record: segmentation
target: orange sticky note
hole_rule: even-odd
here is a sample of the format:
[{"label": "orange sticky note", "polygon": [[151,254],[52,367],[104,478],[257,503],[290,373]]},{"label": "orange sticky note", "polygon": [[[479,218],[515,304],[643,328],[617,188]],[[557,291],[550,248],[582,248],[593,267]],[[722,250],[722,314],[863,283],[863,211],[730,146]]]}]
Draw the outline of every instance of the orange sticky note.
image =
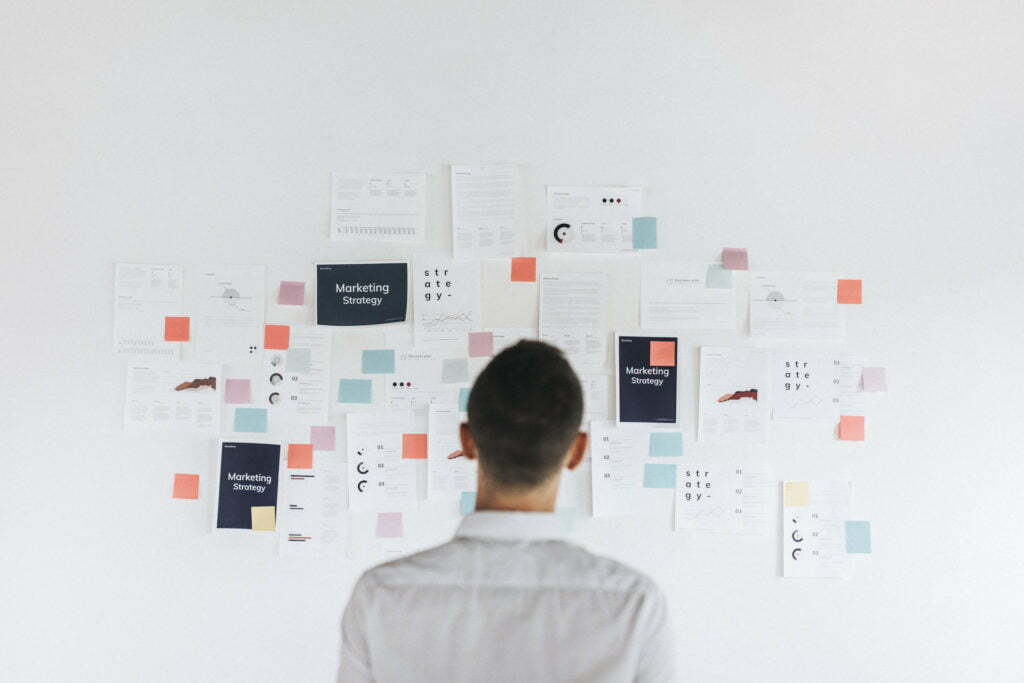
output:
[{"label": "orange sticky note", "polygon": [[164,322],[164,340],[171,342],[187,342],[190,338],[190,318],[183,316],[166,316]]},{"label": "orange sticky note", "polygon": [[865,440],[865,420],[864,416],[841,416],[839,427],[839,439],[844,440],[861,441]]},{"label": "orange sticky note", "polygon": [[650,365],[655,366],[666,366],[673,367],[676,365],[675,352],[676,345],[674,341],[650,341]]},{"label": "orange sticky note", "polygon": [[291,469],[311,469],[313,466],[313,444],[289,444],[287,454],[287,467]]},{"label": "orange sticky note", "polygon": [[840,304],[862,304],[862,281],[858,279],[837,279],[837,302]]},{"label": "orange sticky note", "polygon": [[511,259],[511,267],[510,278],[512,282],[536,282],[536,257],[515,257]]},{"label": "orange sticky note", "polygon": [[427,459],[427,434],[402,434],[402,457],[405,459]]},{"label": "orange sticky note", "polygon": [[272,350],[286,350],[289,348],[290,334],[290,327],[287,325],[269,325],[265,325],[264,342],[264,348]]},{"label": "orange sticky note", "polygon": [[198,474],[191,474],[175,473],[174,480],[172,498],[179,499],[197,499],[199,494],[199,480],[200,478]]}]

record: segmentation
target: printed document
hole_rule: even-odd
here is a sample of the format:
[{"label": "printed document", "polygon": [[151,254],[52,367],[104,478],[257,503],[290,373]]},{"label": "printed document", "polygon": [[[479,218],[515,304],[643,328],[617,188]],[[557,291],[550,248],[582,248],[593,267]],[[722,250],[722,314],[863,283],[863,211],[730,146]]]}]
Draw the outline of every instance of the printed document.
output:
[{"label": "printed document", "polygon": [[561,348],[575,367],[607,367],[608,316],[607,311],[607,276],[603,273],[567,273],[558,275],[545,275],[540,278],[540,339]]},{"label": "printed document", "polygon": [[414,259],[412,271],[415,341],[417,345],[430,344],[441,342],[466,345],[469,332],[481,330],[481,277],[479,260],[455,261],[445,257],[418,256]]},{"label": "printed document", "polygon": [[452,243],[455,258],[488,257],[506,257],[515,255],[518,248],[518,222],[519,176],[518,166],[512,164],[491,165],[451,165],[451,180]]},{"label": "printed document", "polygon": [[807,339],[839,339],[845,336],[845,319],[840,306],[837,302],[837,281],[835,277],[826,273],[804,273],[780,271],[751,271],[750,276],[750,325],[752,337]]},{"label": "printed document", "polygon": [[334,173],[332,177],[332,194],[330,235],[332,240],[345,241],[402,242],[422,242],[425,238],[425,195],[426,173],[356,174]]},{"label": "printed document", "polygon": [[720,347],[702,346],[700,350],[700,367],[698,437],[700,441],[739,442],[758,443],[766,441],[770,413],[766,396],[770,379],[770,350],[742,347]]},{"label": "printed document", "polygon": [[126,397],[124,411],[124,426],[128,430],[162,429],[185,430],[213,433],[219,433],[222,385],[221,369],[220,365],[173,362],[133,363],[127,367]]},{"label": "printed document", "polygon": [[198,359],[223,363],[257,359],[263,344],[263,326],[264,322],[266,267],[262,265],[248,266],[225,265],[201,268],[196,284],[195,309],[196,330],[195,347]]},{"label": "printed document", "polygon": [[848,481],[785,481],[783,485],[783,575],[787,578],[846,578],[849,573],[849,564],[846,552],[845,523],[849,516],[853,488]]},{"label": "printed document", "polygon": [[545,227],[547,250],[555,252],[597,253],[614,253],[633,249],[632,218],[642,215],[642,189],[638,187],[618,187],[610,186],[582,187],[548,186],[547,191],[546,223]]},{"label": "printed document", "polygon": [[645,328],[667,330],[736,330],[736,318],[734,288],[707,288],[708,265],[690,265],[669,261],[643,261],[641,265],[641,326]]},{"label": "printed document", "polygon": [[729,465],[705,462],[704,464],[682,463],[677,466],[677,477],[675,512],[675,528],[726,533],[763,533],[767,531],[772,517],[770,507],[773,489],[776,485],[768,468],[763,466]]},{"label": "printed document", "polygon": [[117,355],[171,359],[179,357],[180,343],[164,341],[164,317],[183,314],[183,267],[178,265],[164,265],[117,263],[115,269],[114,347]]}]

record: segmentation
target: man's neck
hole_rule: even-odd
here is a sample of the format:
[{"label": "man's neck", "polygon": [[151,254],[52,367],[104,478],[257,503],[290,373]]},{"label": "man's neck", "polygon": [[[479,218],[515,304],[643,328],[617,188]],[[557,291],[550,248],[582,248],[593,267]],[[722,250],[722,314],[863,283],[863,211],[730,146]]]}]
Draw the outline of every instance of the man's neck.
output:
[{"label": "man's neck", "polygon": [[488,511],[554,512],[559,481],[559,477],[555,477],[550,481],[530,489],[518,490],[503,490],[481,478],[478,484],[478,490],[476,500],[476,511]]}]

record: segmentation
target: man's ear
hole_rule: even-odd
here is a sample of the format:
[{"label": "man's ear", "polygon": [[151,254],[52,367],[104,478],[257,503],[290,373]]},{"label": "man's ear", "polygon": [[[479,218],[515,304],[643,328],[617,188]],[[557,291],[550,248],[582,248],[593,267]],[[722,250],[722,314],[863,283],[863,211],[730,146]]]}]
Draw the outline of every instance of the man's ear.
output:
[{"label": "man's ear", "polygon": [[477,460],[477,451],[474,440],[467,423],[464,422],[460,424],[459,435],[462,448],[462,455],[470,460]]},{"label": "man's ear", "polygon": [[571,471],[575,469],[583,460],[586,450],[589,438],[587,432],[579,432],[571,447],[568,459],[566,463],[566,468]]}]

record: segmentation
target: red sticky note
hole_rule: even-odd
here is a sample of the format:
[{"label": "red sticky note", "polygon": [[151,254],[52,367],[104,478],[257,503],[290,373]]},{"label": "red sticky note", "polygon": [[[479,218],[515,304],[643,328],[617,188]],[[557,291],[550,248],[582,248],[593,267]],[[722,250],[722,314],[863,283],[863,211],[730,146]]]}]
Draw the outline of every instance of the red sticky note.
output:
[{"label": "red sticky note", "polygon": [[650,365],[655,366],[666,366],[673,367],[676,365],[675,354],[675,349],[676,345],[674,341],[650,341]]},{"label": "red sticky note", "polygon": [[841,416],[839,427],[839,440],[861,441],[865,440],[865,420],[864,416]]},{"label": "red sticky note", "polygon": [[511,259],[511,267],[510,278],[512,282],[536,282],[536,257],[515,257]]},{"label": "red sticky note", "polygon": [[487,357],[493,355],[493,332],[470,332],[468,335],[468,353],[469,357]]},{"label": "red sticky note", "polygon": [[164,322],[164,340],[171,342],[187,342],[190,338],[190,318],[182,316],[166,316]]},{"label": "red sticky note", "polygon": [[289,443],[287,453],[287,467],[290,469],[311,469],[313,466],[313,444],[293,444]]},{"label": "red sticky note", "polygon": [[862,304],[862,281],[858,279],[837,279],[837,302],[840,304]]},{"label": "red sticky note", "polygon": [[427,459],[427,434],[402,434],[402,457],[405,459]]},{"label": "red sticky note", "polygon": [[286,350],[289,348],[290,334],[290,327],[287,325],[265,325],[264,344],[264,349],[277,350]]},{"label": "red sticky note", "polygon": [[191,474],[175,473],[174,480],[172,498],[179,499],[197,499],[199,494],[199,482],[200,478],[198,474]]}]

